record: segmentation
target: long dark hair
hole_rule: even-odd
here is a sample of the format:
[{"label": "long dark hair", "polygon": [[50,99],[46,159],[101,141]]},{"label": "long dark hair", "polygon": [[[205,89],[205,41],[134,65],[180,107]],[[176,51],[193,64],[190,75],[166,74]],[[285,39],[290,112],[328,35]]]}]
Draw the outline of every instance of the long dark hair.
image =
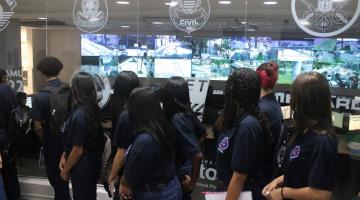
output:
[{"label": "long dark hair", "polygon": [[188,84],[186,80],[184,78],[180,77],[171,77],[167,82],[164,87],[162,91],[162,95],[163,109],[166,115],[166,116],[169,120],[177,113],[185,113],[189,115],[193,116],[193,112],[191,108],[190,98]]},{"label": "long dark hair", "polygon": [[246,68],[240,68],[235,70],[234,70],[228,79],[225,90],[225,107],[223,113],[219,118],[216,124],[216,128],[221,131],[231,128],[238,119],[242,116],[247,113],[252,115],[258,119],[260,123],[265,134],[265,140],[268,144],[272,142],[273,138],[270,129],[270,124],[268,120],[265,115],[259,112],[258,105],[259,100],[260,96],[261,87],[259,78],[256,72],[250,69]]},{"label": "long dark hair", "polygon": [[292,87],[291,104],[291,108],[294,113],[294,117],[296,132],[301,135],[306,129],[311,129],[315,131],[328,131],[328,133],[333,134],[334,132],[332,125],[332,119],[331,96],[330,87],[328,82],[324,76],[319,73],[315,72],[310,72],[299,75],[294,82]]},{"label": "long dark hair", "polygon": [[94,82],[92,76],[84,72],[80,72],[72,79],[71,88],[73,97],[76,103],[76,106],[81,109],[86,113],[89,125],[89,129],[91,133],[90,142],[90,148],[96,148],[100,145],[103,138],[103,129],[101,124],[100,113],[100,109],[97,100],[97,96]]},{"label": "long dark hair", "polygon": [[121,71],[116,78],[114,85],[114,91],[113,112],[113,119],[116,119],[126,106],[128,99],[130,95],[133,90],[134,89],[140,85],[138,77],[134,72],[130,71]]},{"label": "long dark hair", "polygon": [[158,141],[161,147],[161,150],[164,155],[171,156],[175,156],[175,137],[170,124],[166,119],[162,111],[160,103],[160,95],[158,91],[153,88],[136,88],[131,94],[129,98],[128,105],[130,122],[131,128],[134,133],[145,132],[149,133],[154,138]]}]

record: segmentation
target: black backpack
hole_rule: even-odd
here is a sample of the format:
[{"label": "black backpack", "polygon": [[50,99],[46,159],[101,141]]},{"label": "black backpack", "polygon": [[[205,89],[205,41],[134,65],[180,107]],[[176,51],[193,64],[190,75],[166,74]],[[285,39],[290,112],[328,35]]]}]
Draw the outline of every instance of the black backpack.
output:
[{"label": "black backpack", "polygon": [[29,128],[30,120],[30,111],[25,108],[20,107],[16,107],[12,112],[12,117],[14,128],[22,130],[25,130]]},{"label": "black backpack", "polygon": [[72,95],[70,85],[65,83],[62,83],[59,87],[51,86],[47,86],[40,91],[49,93],[50,117],[49,126],[50,130],[50,134],[55,135],[53,136],[59,137],[60,135],[61,129],[63,126],[70,113],[72,104]]}]

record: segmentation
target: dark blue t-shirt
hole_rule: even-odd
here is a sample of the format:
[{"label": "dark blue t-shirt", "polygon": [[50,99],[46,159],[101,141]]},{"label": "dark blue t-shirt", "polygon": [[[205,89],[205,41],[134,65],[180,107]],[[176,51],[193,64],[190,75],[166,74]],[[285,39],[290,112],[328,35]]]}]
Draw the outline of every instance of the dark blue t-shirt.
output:
[{"label": "dark blue t-shirt", "polygon": [[[44,123],[44,128],[43,126],[44,132],[44,139],[45,139],[52,136],[50,135],[54,135],[49,133],[50,131],[50,126],[49,124],[51,115],[50,110],[50,104],[49,99],[50,93],[41,91],[34,96],[32,100],[32,104],[31,115],[33,120],[38,121],[43,121]],[[62,82],[58,79],[54,79],[47,82],[44,86],[44,88],[50,86],[55,88],[61,86]]]},{"label": "dark blue t-shirt", "polygon": [[243,190],[253,190],[252,184],[257,184],[260,188],[263,181],[263,173],[264,151],[263,146],[264,146],[262,130],[260,123],[253,115],[245,114],[234,124],[232,128],[226,130],[221,133],[218,140],[216,166],[219,180],[222,181],[224,186],[228,186],[232,177],[234,171],[249,175],[248,176]]},{"label": "dark blue t-shirt", "polygon": [[[177,166],[179,175],[191,175],[192,169],[191,158],[201,152],[196,135],[194,132],[194,126],[191,117],[183,113],[178,113],[173,116],[172,120],[172,124],[174,128],[177,145]],[[206,130],[202,131],[205,132]]]},{"label": "dark blue t-shirt", "polygon": [[132,146],[131,145],[126,154],[126,158],[124,176],[126,180],[130,187],[134,189],[134,191],[142,190],[147,185],[167,184],[170,181],[175,177],[175,163],[174,158],[170,156],[166,156],[161,153],[160,145],[157,140],[152,137],[149,133],[140,133],[136,138]]},{"label": "dark blue t-shirt", "polygon": [[284,182],[285,187],[297,188],[310,187],[322,190],[332,191],[335,185],[336,181],[337,146],[336,140],[331,136],[327,134],[319,134],[309,130],[308,132],[300,136],[295,140],[294,144],[289,147],[285,157]]},{"label": "dark blue t-shirt", "polygon": [[15,93],[10,86],[6,83],[0,83],[0,128],[5,128],[8,126],[11,115],[12,110],[16,108],[16,100]]},{"label": "dark blue t-shirt", "polygon": [[134,139],[134,135],[131,131],[130,127],[129,114],[127,110],[126,110],[121,113],[120,114],[117,121],[115,130],[114,135],[114,146],[117,148],[128,149],[129,146],[133,143]]},{"label": "dark blue t-shirt", "polygon": [[274,141],[278,141],[278,137],[281,131],[282,122],[283,120],[283,116],[280,104],[279,103],[276,99],[276,97],[274,93],[272,93],[265,96],[260,99],[259,104],[260,112],[264,113],[267,117],[270,122],[271,127],[271,131],[274,137]]},{"label": "dark blue t-shirt", "polygon": [[68,157],[73,147],[74,146],[78,146],[83,147],[85,151],[87,151],[88,139],[90,136],[90,123],[88,122],[88,118],[86,114],[83,110],[79,108],[75,108],[74,110],[66,122],[63,128],[64,146],[64,150]]}]

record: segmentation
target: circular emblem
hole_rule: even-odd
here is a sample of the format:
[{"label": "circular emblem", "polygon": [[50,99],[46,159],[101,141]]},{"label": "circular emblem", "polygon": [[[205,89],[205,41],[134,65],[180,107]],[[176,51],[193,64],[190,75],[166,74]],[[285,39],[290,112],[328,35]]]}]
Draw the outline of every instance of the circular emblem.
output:
[{"label": "circular emblem", "polygon": [[314,36],[319,37],[330,37],[335,36],[344,32],[350,28],[354,24],[358,18],[360,14],[360,0],[346,1],[324,0],[292,0],[291,5],[292,14],[295,21],[300,28],[307,33]]},{"label": "circular emblem", "polygon": [[207,22],[210,16],[210,5],[209,0],[172,0],[170,4],[170,10],[169,8],[170,17],[172,22],[178,29],[186,32],[189,34],[202,28]]},{"label": "circular emblem", "polygon": [[[93,78],[94,83],[97,95],[97,99],[99,107],[102,109],[107,105],[111,97],[111,91],[112,93],[111,87],[111,83],[108,77],[104,75],[96,74],[98,73],[93,73],[86,71],[86,73],[90,74]],[[74,74],[73,77],[78,73],[82,71],[81,70],[77,70]]]},{"label": "circular emblem", "polygon": [[108,11],[107,0],[75,0],[74,2],[73,17],[75,25],[82,31],[88,33],[92,33],[96,32],[100,30],[106,25],[108,18]]},{"label": "circular emblem", "polygon": [[16,7],[17,3],[15,0],[7,0],[5,1],[0,1],[0,32],[2,31],[9,25],[10,21],[10,20],[15,13],[11,11]]}]

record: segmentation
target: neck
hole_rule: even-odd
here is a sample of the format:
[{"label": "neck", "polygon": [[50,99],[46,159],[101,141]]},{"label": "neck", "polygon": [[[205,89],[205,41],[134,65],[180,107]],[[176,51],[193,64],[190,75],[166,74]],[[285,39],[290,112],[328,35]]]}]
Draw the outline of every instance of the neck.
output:
[{"label": "neck", "polygon": [[56,76],[52,76],[54,77],[47,77],[46,80],[47,82],[53,80],[58,79],[58,77]]},{"label": "neck", "polygon": [[260,97],[262,98],[263,97],[269,94],[273,93],[273,90],[267,90],[261,89]]}]

